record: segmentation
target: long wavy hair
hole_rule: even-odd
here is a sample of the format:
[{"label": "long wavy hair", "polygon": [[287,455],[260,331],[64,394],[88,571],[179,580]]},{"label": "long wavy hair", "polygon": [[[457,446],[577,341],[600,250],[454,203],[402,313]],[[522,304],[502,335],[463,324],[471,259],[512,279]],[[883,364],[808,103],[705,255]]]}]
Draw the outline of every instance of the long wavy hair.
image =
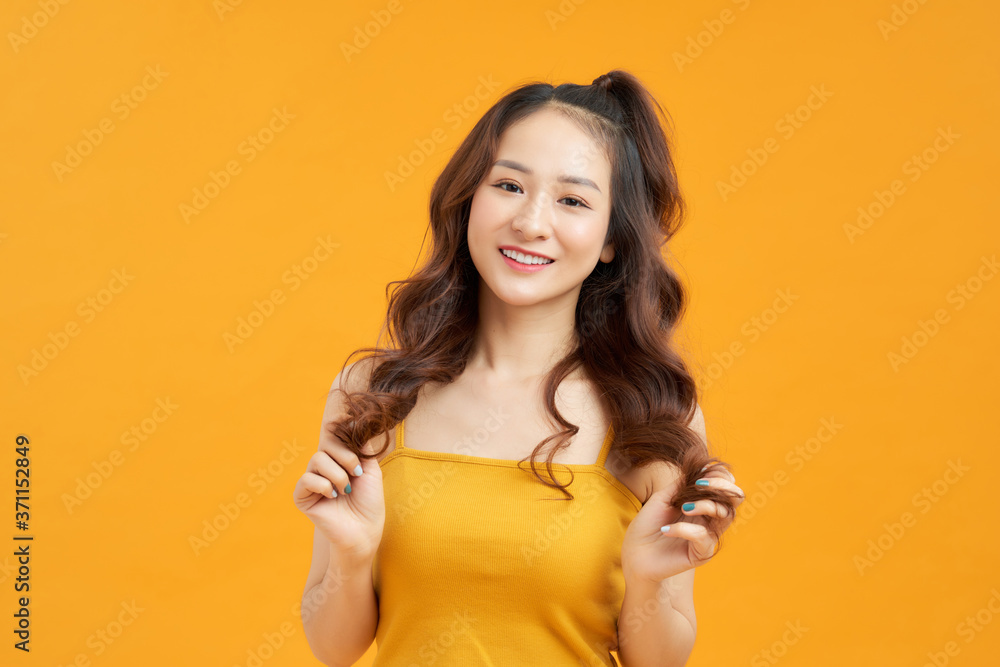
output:
[{"label": "long wavy hair", "polygon": [[[545,469],[553,479],[553,458],[580,429],[562,417],[555,405],[556,388],[574,370],[581,366],[610,411],[614,448],[632,467],[665,460],[681,470],[681,486],[672,505],[708,498],[719,502],[733,515],[736,506],[728,492],[694,485],[704,466],[730,466],[711,455],[699,435],[688,426],[697,411],[697,385],[671,341],[686,306],[686,291],[660,250],[678,230],[685,210],[664,125],[670,118],[639,80],[626,70],[614,69],[588,85],[531,82],[505,93],[480,119],[455,152],[433,185],[430,200],[431,249],[427,260],[408,278],[387,284],[388,313],[376,347],[359,348],[346,359],[341,373],[355,355],[366,353],[371,363],[367,391],[345,393],[347,417],[326,424],[326,428],[360,456],[380,456],[389,445],[388,431],[406,417],[416,403],[420,387],[428,382],[450,383],[464,371],[478,325],[478,274],[468,249],[467,230],[472,198],[494,161],[504,130],[542,108],[555,108],[574,120],[604,149],[611,165],[611,214],[606,240],[614,242],[615,254],[611,263],[600,262],[583,282],[575,312],[575,346],[547,375],[544,391],[547,410],[565,429],[544,439],[530,454],[530,469],[541,482],[573,498],[567,486],[539,475],[534,459],[551,439],[560,440],[546,456]],[[386,433],[384,446],[375,455],[366,455],[361,448],[380,433]],[[717,518],[707,517],[707,527],[717,541],[721,536]]]}]

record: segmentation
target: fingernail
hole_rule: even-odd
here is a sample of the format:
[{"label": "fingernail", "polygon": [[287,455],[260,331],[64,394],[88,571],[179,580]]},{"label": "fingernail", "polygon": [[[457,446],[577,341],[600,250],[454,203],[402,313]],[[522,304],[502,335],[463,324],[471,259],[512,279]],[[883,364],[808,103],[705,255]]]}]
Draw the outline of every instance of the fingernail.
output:
[{"label": "fingernail", "polygon": [[363,474],[363,470],[361,465],[360,464],[355,467],[354,472],[355,476],[360,476]]},{"label": "fingernail", "polygon": [[331,498],[335,498],[338,495],[335,489],[332,489],[331,492],[332,493]]},{"label": "fingernail", "polygon": [[695,482],[695,485],[700,486],[708,486],[710,482],[706,479],[700,479]]},{"label": "fingernail", "polygon": [[694,509],[695,507],[695,503],[693,502],[683,503],[682,510],[685,511],[690,511]]},{"label": "fingernail", "polygon": [[662,533],[666,533],[670,530],[670,526],[668,525],[666,525],[661,527],[661,531]]},{"label": "fingernail", "polygon": [[345,486],[345,493],[349,494],[350,492],[351,494],[351,488],[349,484]]},{"label": "fingernail", "polygon": [[705,471],[709,466],[711,464],[707,464],[701,468],[701,472]]}]

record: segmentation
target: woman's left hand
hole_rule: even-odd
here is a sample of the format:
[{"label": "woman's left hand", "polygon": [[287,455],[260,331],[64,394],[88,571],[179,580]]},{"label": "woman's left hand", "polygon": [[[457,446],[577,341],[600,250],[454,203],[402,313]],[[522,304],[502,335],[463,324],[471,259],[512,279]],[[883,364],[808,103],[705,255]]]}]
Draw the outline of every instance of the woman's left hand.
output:
[{"label": "woman's left hand", "polygon": [[[723,531],[729,527],[734,517],[728,514],[725,506],[708,499],[695,501],[693,508],[680,511],[669,505],[679,488],[679,482],[653,493],[630,524],[622,544],[622,566],[626,581],[646,581],[657,582],[707,562],[714,553],[717,544],[706,527],[709,517],[720,517]],[[745,494],[735,483],[735,477],[723,467],[716,467],[698,479],[708,480],[708,488],[725,489],[739,494],[736,500],[737,507],[744,500]],[[665,526],[670,527],[665,533],[660,529]]]}]

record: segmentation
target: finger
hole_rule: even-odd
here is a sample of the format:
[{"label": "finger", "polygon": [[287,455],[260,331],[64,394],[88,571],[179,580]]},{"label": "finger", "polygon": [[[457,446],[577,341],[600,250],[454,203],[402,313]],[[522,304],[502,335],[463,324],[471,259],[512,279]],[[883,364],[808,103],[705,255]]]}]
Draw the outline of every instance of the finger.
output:
[{"label": "finger", "polygon": [[347,494],[350,481],[347,472],[327,454],[324,452],[317,452],[312,455],[306,467],[307,472],[317,473],[329,480],[339,493],[343,492]]},{"label": "finger", "polygon": [[300,479],[300,484],[296,486],[295,497],[296,501],[304,499],[313,493],[321,495],[328,498],[333,498],[338,495],[331,482],[327,478],[312,472],[306,472]]},{"label": "finger", "polygon": [[325,431],[324,436],[320,441],[318,450],[325,453],[346,471],[348,471],[355,476],[361,476],[363,473],[360,458],[347,447],[340,439],[335,437],[329,431]]},{"label": "finger", "polygon": [[690,516],[701,515],[709,515],[724,518],[728,517],[728,511],[725,505],[706,499],[685,503],[682,507],[682,512],[686,515]]},{"label": "finger", "polygon": [[683,521],[679,521],[662,527],[661,531],[662,535],[686,540],[695,552],[697,560],[705,560],[713,555],[715,548],[715,542],[706,527],[698,524]]},{"label": "finger", "polygon": [[720,477],[703,477],[695,481],[695,486],[730,490],[738,494],[741,499],[745,498],[745,493],[741,488],[731,481]]},{"label": "finger", "polygon": [[723,479],[735,483],[735,476],[730,471],[723,467],[718,465],[716,465],[705,471],[710,466],[703,467],[701,473],[702,478],[708,478]]}]

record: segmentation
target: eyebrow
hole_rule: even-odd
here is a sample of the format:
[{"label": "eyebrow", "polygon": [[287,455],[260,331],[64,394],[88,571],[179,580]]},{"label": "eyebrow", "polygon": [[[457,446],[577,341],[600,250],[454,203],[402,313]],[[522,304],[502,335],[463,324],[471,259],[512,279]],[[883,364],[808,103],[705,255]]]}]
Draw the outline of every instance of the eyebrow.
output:
[{"label": "eyebrow", "polygon": [[[600,188],[590,179],[584,177],[561,174],[557,177],[558,182],[565,183],[573,183],[589,187],[601,193]],[[500,159],[493,163],[493,167],[500,166],[508,167],[522,172],[528,175],[533,175],[534,171],[522,164],[512,160]]]}]

